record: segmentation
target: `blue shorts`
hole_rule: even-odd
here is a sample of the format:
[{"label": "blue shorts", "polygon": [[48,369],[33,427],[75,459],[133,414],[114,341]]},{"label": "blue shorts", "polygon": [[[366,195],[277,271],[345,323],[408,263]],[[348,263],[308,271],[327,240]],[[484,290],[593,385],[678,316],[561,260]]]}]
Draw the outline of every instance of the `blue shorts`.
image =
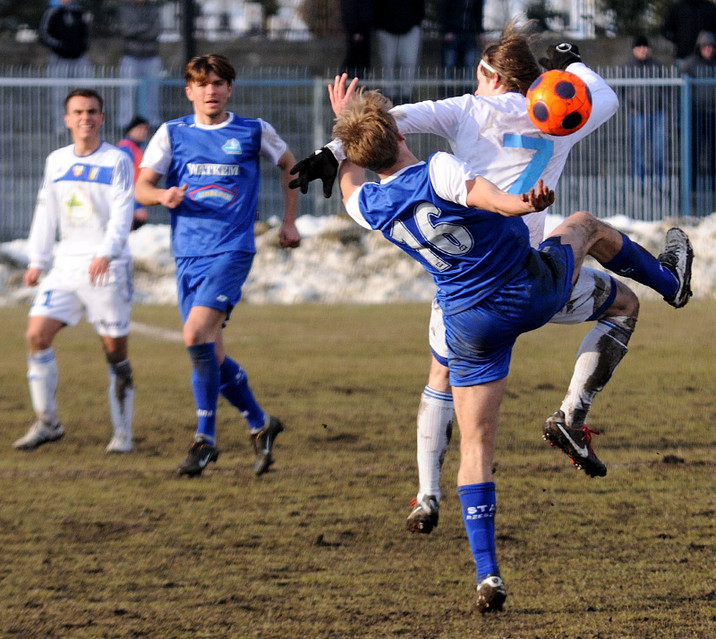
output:
[{"label": "blue shorts", "polygon": [[212,308],[226,313],[228,319],[233,308],[240,300],[242,287],[248,276],[255,254],[241,251],[234,251],[211,256],[176,258],[176,270],[178,306],[183,322],[185,322],[192,307],[199,306]]},{"label": "blue shorts", "polygon": [[471,386],[501,379],[507,376],[514,343],[520,334],[533,330],[547,323],[564,305],[569,297],[574,269],[574,257],[570,245],[562,245],[559,238],[549,238],[540,245],[540,250],[531,252],[524,270],[512,280],[474,307],[456,314],[444,316],[451,386]]}]

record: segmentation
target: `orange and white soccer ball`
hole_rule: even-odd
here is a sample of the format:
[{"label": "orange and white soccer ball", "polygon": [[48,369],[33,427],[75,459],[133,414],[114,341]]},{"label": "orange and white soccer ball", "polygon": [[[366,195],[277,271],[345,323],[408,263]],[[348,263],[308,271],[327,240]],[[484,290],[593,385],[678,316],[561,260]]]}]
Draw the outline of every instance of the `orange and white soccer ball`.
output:
[{"label": "orange and white soccer ball", "polygon": [[592,111],[592,98],[590,90],[581,78],[570,72],[559,70],[550,70],[540,75],[532,84],[527,92],[526,97],[528,115],[535,126],[540,130],[551,135],[560,136],[568,135],[580,129],[587,121]]}]

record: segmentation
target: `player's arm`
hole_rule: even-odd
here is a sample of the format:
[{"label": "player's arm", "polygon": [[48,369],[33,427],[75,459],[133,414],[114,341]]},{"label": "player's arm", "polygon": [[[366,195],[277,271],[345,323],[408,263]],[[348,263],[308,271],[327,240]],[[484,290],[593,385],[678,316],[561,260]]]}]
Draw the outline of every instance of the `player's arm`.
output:
[{"label": "player's arm", "polygon": [[29,286],[34,286],[38,283],[41,273],[48,268],[51,262],[56,236],[59,214],[55,206],[51,186],[51,182],[47,180],[49,158],[45,166],[45,171],[42,184],[39,190],[27,243],[28,267],[23,277],[24,285]]},{"label": "player's arm", "polygon": [[554,203],[554,191],[545,186],[542,179],[539,179],[537,185],[528,192],[518,195],[507,194],[491,182],[477,175],[473,180],[466,182],[467,198],[467,205],[471,207],[495,212],[505,216],[520,216],[530,213],[543,210]]},{"label": "player's arm", "polygon": [[179,187],[161,188],[157,186],[160,180],[169,168],[172,158],[172,153],[166,122],[159,127],[159,128],[150,141],[145,151],[140,167],[140,172],[135,185],[135,198],[138,203],[144,206],[162,205],[170,209],[176,208],[183,199],[188,186],[185,184]]},{"label": "player's arm", "polygon": [[298,192],[289,186],[290,178],[290,170],[296,163],[293,153],[288,149],[279,158],[277,165],[280,171],[280,177],[284,206],[284,210],[282,222],[279,231],[279,240],[283,248],[294,248],[299,246],[301,241],[300,235],[296,227]]},{"label": "player's arm", "polygon": [[344,204],[346,206],[348,201],[355,191],[357,191],[366,180],[365,175],[365,170],[349,161],[346,160],[341,163],[339,171],[339,184]]}]

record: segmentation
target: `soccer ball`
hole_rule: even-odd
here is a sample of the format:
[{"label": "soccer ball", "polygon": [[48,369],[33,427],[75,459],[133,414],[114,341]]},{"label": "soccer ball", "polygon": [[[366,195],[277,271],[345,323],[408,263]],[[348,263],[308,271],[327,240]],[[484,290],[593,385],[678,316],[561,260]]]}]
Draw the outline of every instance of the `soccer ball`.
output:
[{"label": "soccer ball", "polygon": [[590,90],[581,78],[572,73],[560,70],[550,70],[540,75],[532,84],[526,94],[527,111],[532,123],[540,130],[551,135],[560,136],[568,135],[580,129],[588,121],[592,108],[592,99]]}]

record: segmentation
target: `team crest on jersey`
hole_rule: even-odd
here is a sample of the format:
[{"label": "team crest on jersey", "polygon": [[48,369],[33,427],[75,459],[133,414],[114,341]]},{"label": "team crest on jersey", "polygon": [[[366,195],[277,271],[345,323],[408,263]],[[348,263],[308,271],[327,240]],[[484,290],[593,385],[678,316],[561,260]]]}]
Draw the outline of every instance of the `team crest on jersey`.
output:
[{"label": "team crest on jersey", "polygon": [[238,155],[242,153],[241,144],[235,137],[231,139],[226,141],[221,147],[224,152],[231,155]]},{"label": "team crest on jersey", "polygon": [[83,174],[84,170],[84,165],[79,164],[75,164],[72,169],[72,173],[74,177],[79,177]]},{"label": "team crest on jersey", "polygon": [[205,202],[216,205],[229,205],[235,200],[236,194],[231,191],[216,185],[210,185],[192,191],[189,195],[192,200],[198,202]]},{"label": "team crest on jersey", "polygon": [[97,179],[97,176],[99,172],[99,168],[97,167],[91,167],[89,173],[88,180],[93,181]]}]

